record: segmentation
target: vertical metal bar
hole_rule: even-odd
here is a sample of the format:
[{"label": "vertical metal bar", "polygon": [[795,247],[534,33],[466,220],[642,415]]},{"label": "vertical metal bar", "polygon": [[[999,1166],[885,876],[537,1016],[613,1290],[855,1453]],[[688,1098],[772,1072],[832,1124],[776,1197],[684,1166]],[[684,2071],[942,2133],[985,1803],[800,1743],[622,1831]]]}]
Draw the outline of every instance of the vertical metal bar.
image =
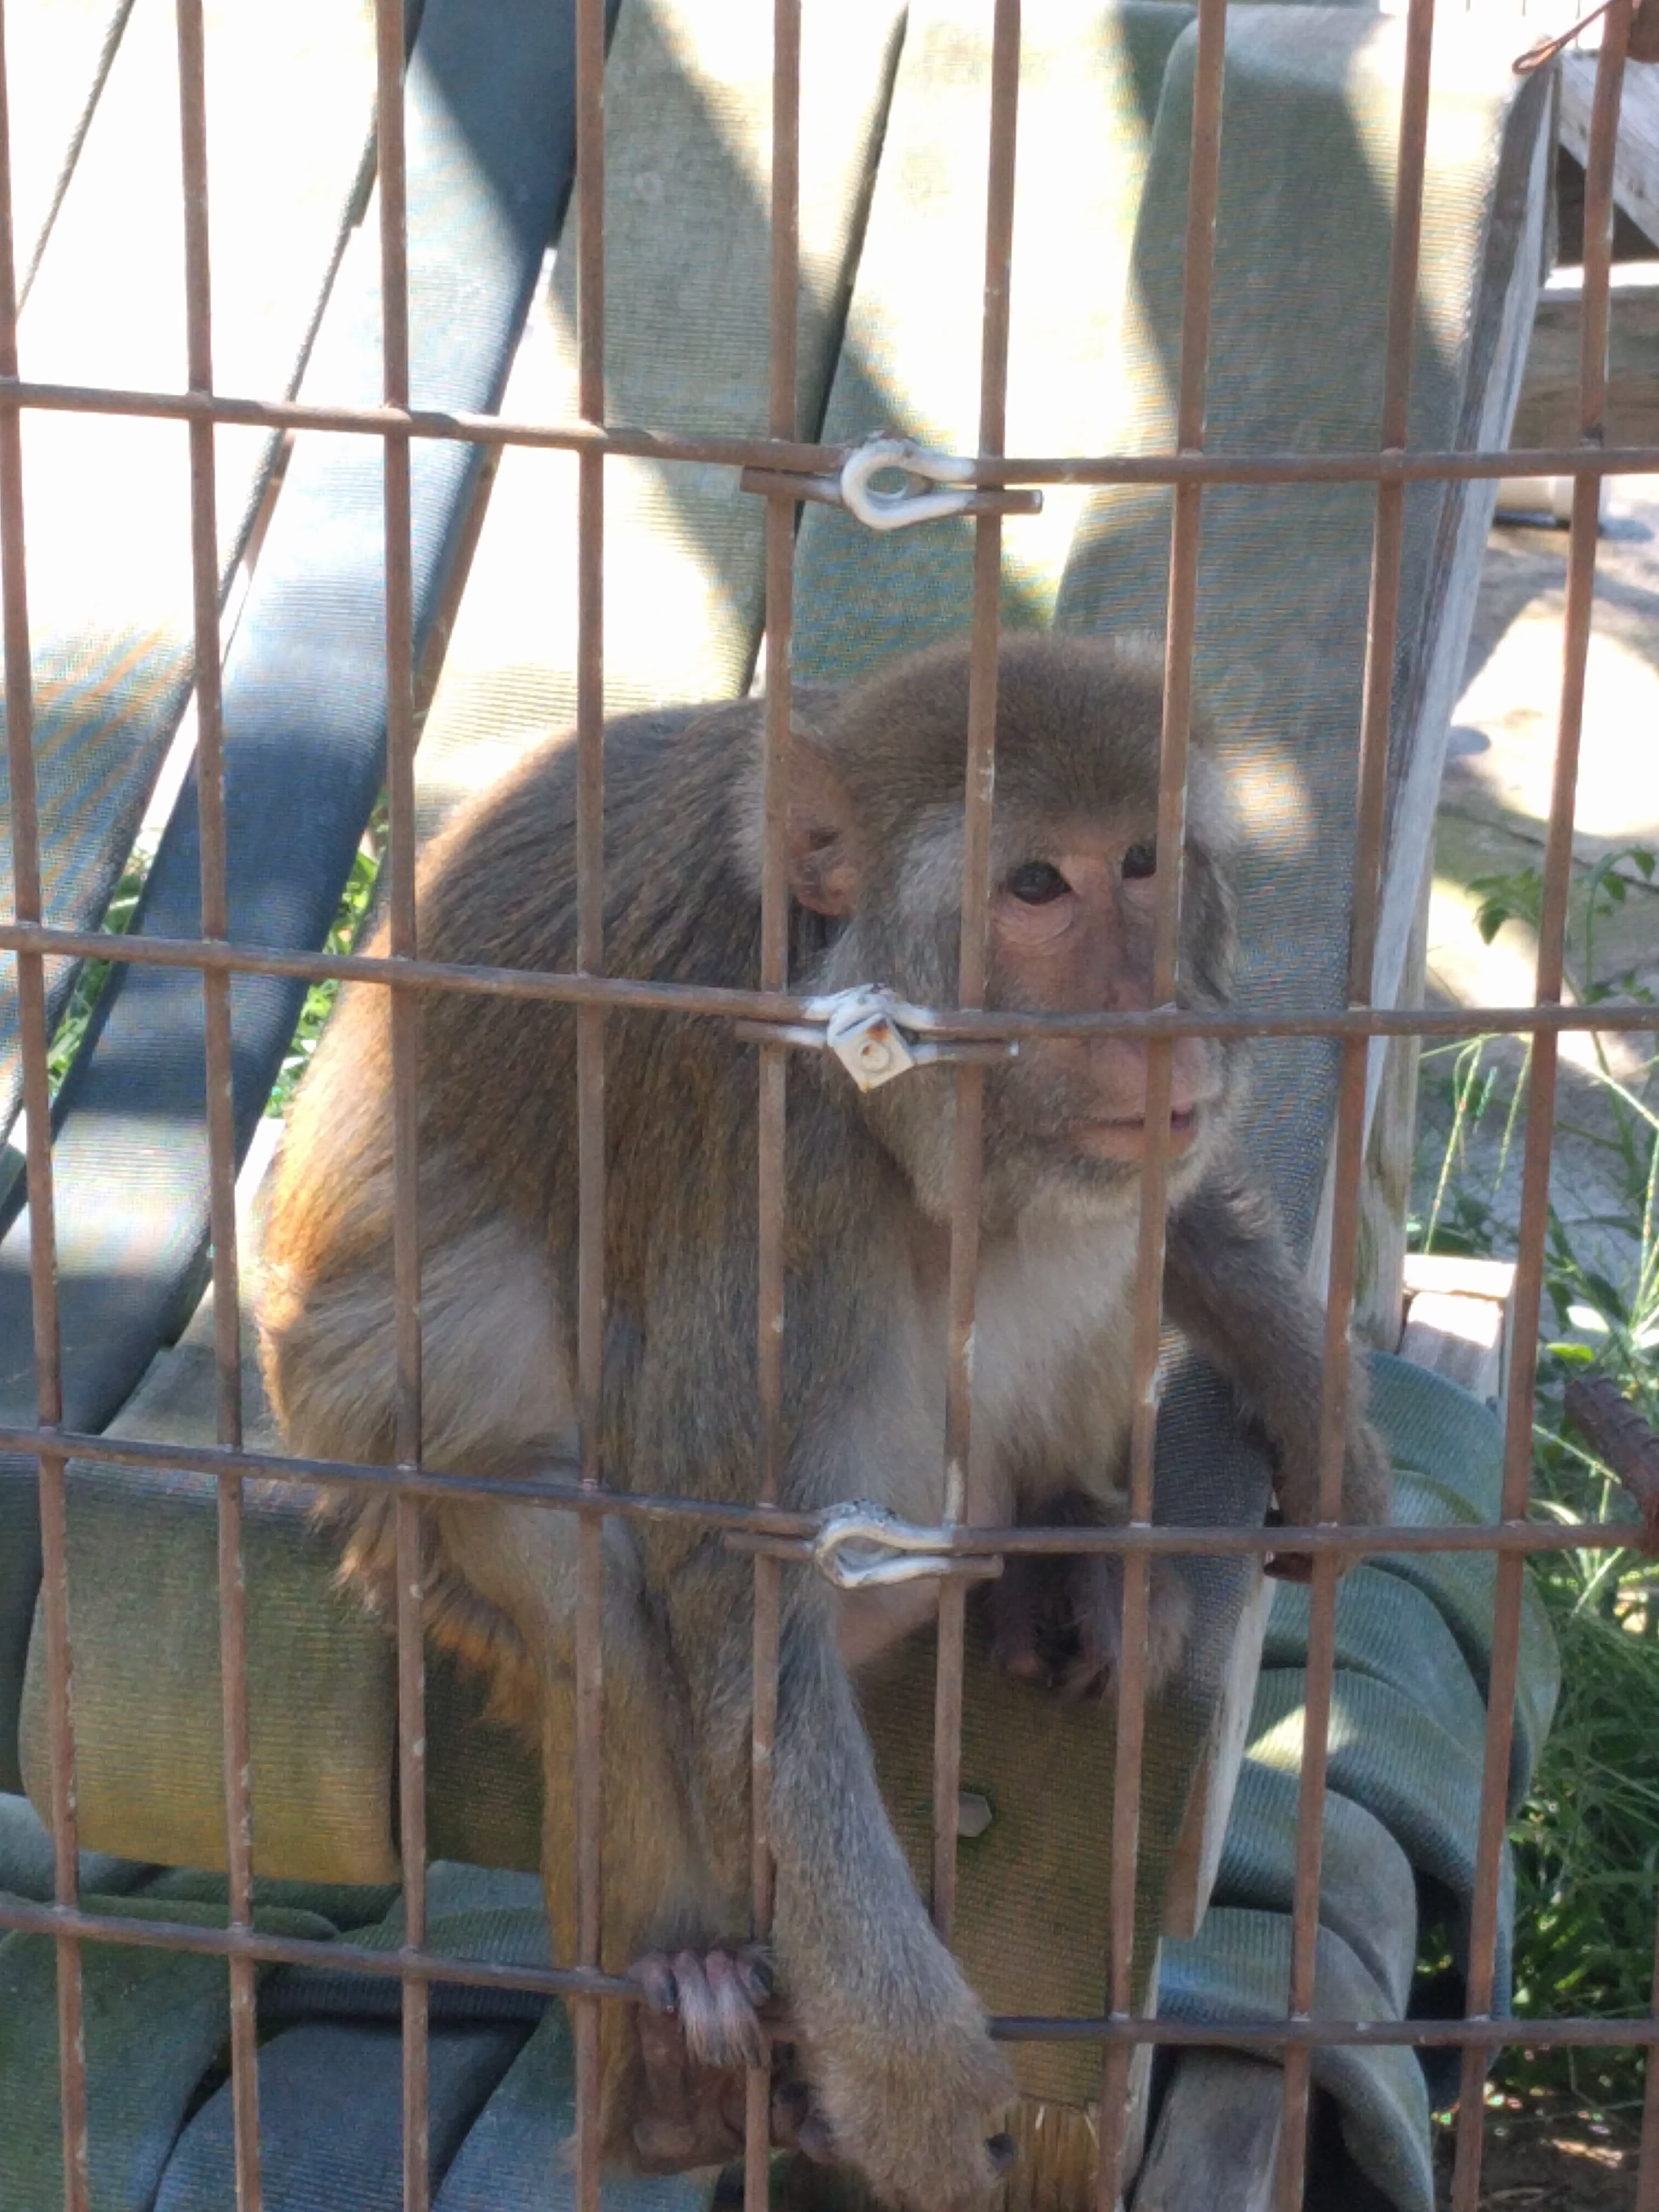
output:
[{"label": "vertical metal bar", "polygon": [[[394,431],[386,435],[384,461],[389,948],[394,959],[414,957],[417,951],[414,786],[413,646],[410,441]],[[416,992],[392,985],[390,1008],[393,1084],[393,1259],[398,1382],[395,1454],[400,1468],[416,1469],[422,1449],[421,1257],[419,1246],[418,1070],[420,1006]],[[424,1703],[422,1510],[417,1497],[399,1492],[395,1519],[400,1830],[405,1943],[417,1948],[426,1942],[426,1737]],[[404,23],[402,0],[377,0],[377,133],[384,392],[387,404],[407,407],[410,391],[406,162],[404,125]],[[405,2212],[426,2212],[429,2198],[428,1986],[422,1977],[403,1977],[403,2185]]]},{"label": "vertical metal bar", "polygon": [[[985,994],[1001,571],[1000,517],[981,515],[975,524],[960,938],[958,1001],[964,1009],[981,1006]],[[996,0],[993,34],[981,380],[980,452],[985,457],[1004,452],[1021,32],[1020,0]],[[944,1520],[957,1522],[965,1511],[971,1438],[971,1346],[978,1263],[982,1174],[983,1071],[964,1065],[957,1074],[951,1200]],[[936,1668],[932,1912],[940,1936],[949,1941],[955,1910],[965,1626],[965,1584],[950,1577],[940,1583]]]},{"label": "vertical metal bar", "polygon": [[[584,452],[579,459],[577,735],[578,738],[578,969],[595,975],[604,968],[604,466],[602,454]],[[578,1383],[582,1483],[596,1489],[603,1480],[600,1462],[605,1200],[604,1013],[597,1006],[582,1006],[576,1016],[579,1132]],[[592,1967],[601,1963],[603,1824],[602,1521],[585,1514],[579,1523],[576,1639],[576,1917],[579,1965]],[[585,420],[602,424],[605,415],[605,321],[604,0],[577,0],[577,110],[579,409]],[[576,2062],[577,2212],[599,2212],[599,2001],[584,1998],[573,2009]]]},{"label": "vertical metal bar", "polygon": [[[189,424],[192,575],[203,937],[222,943],[228,934],[215,436],[210,422]],[[203,971],[218,1441],[233,1449],[241,1447],[240,1340],[228,975]],[[218,1484],[218,1577],[228,1912],[232,1928],[251,1927],[252,1904],[252,1817],[241,1480],[222,1474]],[[203,0],[177,0],[189,388],[204,394],[212,391],[211,276]],[[231,2073],[237,2212],[259,2212],[261,2199],[254,1965],[248,1958],[230,1961]]]},{"label": "vertical metal bar", "polygon": [[[1173,1001],[1177,982],[1188,761],[1202,513],[1200,485],[1181,484],[1174,497],[1162,726],[1152,997],[1157,1005]],[[1200,0],[1193,108],[1176,432],[1178,451],[1203,449],[1220,161],[1226,0]],[[1115,1747],[1109,1905],[1109,2013],[1122,2018],[1135,2010],[1133,1976],[1145,1712],[1150,1563],[1144,1553],[1128,1553],[1123,1562],[1122,1653]],[[1146,1134],[1135,1285],[1129,1513],[1132,1526],[1151,1521],[1167,1200],[1168,1144],[1172,1082],[1172,1044],[1150,1041],[1146,1055]],[[1128,2107],[1130,2047],[1109,2045],[1103,2063],[1097,2202],[1101,2212],[1113,2212],[1121,2197]]]},{"label": "vertical metal bar", "polygon": [[[761,986],[768,990],[787,987],[788,945],[787,847],[792,696],[793,570],[795,511],[793,501],[775,497],[768,502],[766,547],[766,719],[763,763]],[[757,1141],[757,1500],[777,1503],[783,1468],[784,1222],[787,1115],[787,1048],[763,1044],[760,1056]],[[800,0],[775,0],[772,106],[769,433],[793,441],[797,434],[800,44]],[[776,1559],[756,1557],[752,1640],[751,1833],[751,1925],[757,1939],[769,1934],[774,1901],[771,1790],[777,1702],[781,1569]],[[744,2212],[765,2212],[769,2196],[770,2069],[750,2069],[745,2087]]]},{"label": "vertical metal bar", "polygon": [[[1535,1000],[1542,1006],[1562,1000],[1572,833],[1599,524],[1599,478],[1580,474],[1574,483],[1564,621],[1562,690],[1540,918]],[[1535,1376],[1559,1057],[1559,1036],[1539,1030],[1533,1037],[1522,1176],[1502,1502],[1504,1519],[1523,1519],[1528,1507]],[[1500,1885],[1518,1661],[1523,1559],[1506,1551],[1495,1562],[1495,1615],[1467,1989],[1468,2016],[1489,2018],[1492,2003]],[[1633,0],[1614,0],[1603,21],[1586,168],[1580,405],[1581,440],[1592,447],[1604,443],[1615,137]],[[1486,2054],[1468,2046],[1462,2057],[1452,2212],[1476,2212],[1484,2141]]]},{"label": "vertical metal bar", "polygon": [[[33,748],[33,694],[27,601],[20,409],[0,402],[0,618],[3,623],[7,745],[16,919],[24,922],[43,919],[39,822]],[[45,968],[41,955],[16,955],[27,1149],[32,1310],[39,1424],[46,1431],[62,1425],[62,1368],[58,1306]],[[65,1462],[63,1453],[46,1448],[38,1460],[55,1903],[73,1909],[78,1898],[78,1852],[68,1599]],[[87,2096],[80,1947],[75,1937],[60,1936],[56,1947],[61,2136],[65,2212],[88,2212]],[[4,6],[0,0],[0,376],[18,375],[17,313]]]},{"label": "vertical metal bar", "polygon": [[[1382,483],[1376,495],[1358,771],[1357,824],[1346,993],[1352,1007],[1371,1004],[1388,793],[1387,775],[1404,542],[1405,490],[1399,483]],[[1350,1383],[1349,1331],[1355,1291],[1370,1046],[1365,1039],[1344,1041],[1339,1079],[1333,1216],[1323,1361],[1319,1511],[1322,1522],[1340,1522]],[[1411,0],[1407,22],[1386,330],[1381,441],[1385,451],[1402,450],[1407,441],[1432,58],[1433,0]],[[1310,2018],[1315,2004],[1322,1841],[1334,1672],[1338,1560],[1325,1553],[1314,1563],[1292,1917],[1289,2010],[1295,2019]],[[1284,2118],[1276,2181],[1279,2212],[1296,2212],[1303,2201],[1312,2051],[1301,2045],[1285,2050]]]}]

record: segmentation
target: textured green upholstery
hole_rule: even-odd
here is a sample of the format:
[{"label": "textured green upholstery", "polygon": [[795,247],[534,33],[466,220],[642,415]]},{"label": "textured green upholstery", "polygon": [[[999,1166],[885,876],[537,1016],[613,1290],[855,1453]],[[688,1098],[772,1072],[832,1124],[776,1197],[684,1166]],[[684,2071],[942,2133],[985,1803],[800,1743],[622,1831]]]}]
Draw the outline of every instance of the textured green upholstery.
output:
[{"label": "textured green upholstery", "polygon": [[[94,2212],[222,2212],[234,2197],[233,2118],[222,2069],[229,2023],[226,1969],[211,1956],[90,1944],[82,1954],[89,2081],[88,2152]],[[276,2212],[400,2212],[402,2084],[396,1980],[264,1966],[259,1971],[259,2084],[264,2202]],[[431,1989],[430,2087],[432,2162],[437,2212],[563,2212],[574,2204],[574,2174],[564,2149],[574,2123],[574,2057],[563,2010],[515,1991],[464,1991],[439,1984]],[[47,2212],[62,2199],[54,1947],[43,1936],[0,1936],[0,2212]],[[502,1963],[541,1963],[548,1945],[538,1879],[434,1862],[428,1874],[428,1943],[440,1953]],[[265,1881],[255,1923],[266,1932],[391,1949],[402,1939],[401,1905],[394,1890]],[[108,1866],[85,1854],[82,1871],[87,1908],[156,1921],[222,1926],[226,1889],[222,1877]],[[41,1894],[36,1881],[50,1841],[25,1801],[0,1796],[0,1894]],[[710,2196],[706,2177],[607,2184],[611,2212],[699,2212]],[[113,1875],[122,1894],[94,1894],[94,1885]]]},{"label": "textured green upholstery", "polygon": [[[1445,1898],[1449,1934],[1461,1959],[1471,1911],[1494,1603],[1489,1556],[1389,1557],[1353,1571],[1339,1593],[1321,1896],[1320,2007],[1357,2017],[1398,2017],[1407,2008],[1422,1895]],[[1285,2009],[1309,1615],[1306,1591],[1284,1585],[1275,1591],[1241,1781],[1235,1796],[1212,1908],[1194,1941],[1164,1945],[1159,1976],[1159,2010],[1189,2016],[1255,2018]],[[1396,1358],[1373,1360],[1374,1401],[1400,1473],[1395,1517],[1404,1522],[1489,1521],[1498,1510],[1502,1431],[1490,1411],[1454,1384]],[[1345,2144],[1356,2166],[1404,2212],[1433,2212],[1426,2124],[1431,2087],[1437,2101],[1455,2096],[1456,2053],[1347,2050],[1316,2053],[1314,2077],[1338,2100]],[[1524,1583],[1511,1808],[1523,1795],[1553,1711],[1559,1676],[1553,1638],[1531,1585]],[[1512,1885],[1507,1855],[1502,1867],[1496,2007],[1508,2005]],[[1412,1579],[1397,1571],[1405,1565],[1484,1567],[1477,1595],[1463,1578]],[[1440,1479],[1431,1484],[1408,1472],[1413,1461]]]},{"label": "textured green upholstery", "polygon": [[[228,1982],[223,1962],[210,1956],[156,1949],[88,1944],[82,1955],[88,2097],[88,2157],[93,2202],[100,2212],[143,2212],[149,2206],[191,2101],[228,2033]],[[3,2212],[46,2212],[63,2201],[58,2085],[55,1947],[47,1938],[15,1933],[0,1937],[0,2204]],[[84,1899],[88,1911],[104,1905],[129,1917],[222,1926],[223,1906],[124,1895],[116,1900]],[[261,1908],[255,1922],[268,1932],[313,1938],[332,1936],[328,1921],[302,1911]]]},{"label": "textured green upholstery", "polygon": [[[1133,397],[1121,364],[1138,216],[1165,65],[1194,11],[1165,0],[1109,9],[1093,0],[1049,0],[1024,22],[1011,295],[1006,450],[1023,453],[1101,453],[1121,444]],[[951,453],[977,450],[990,51],[988,15],[975,0],[929,0],[912,9],[850,313],[824,425],[825,439],[854,441],[889,428]],[[973,525],[962,520],[878,536],[841,509],[811,505],[803,510],[798,557],[794,667],[803,680],[842,681],[964,626],[970,605]],[[1003,618],[1024,627],[1050,623],[1086,493],[1053,486],[1040,516],[1012,518],[1004,525]]]},{"label": "textured green upholstery", "polygon": [[[606,68],[606,403],[611,422],[713,435],[763,436],[769,418],[770,0],[633,0],[621,10]],[[422,830],[433,829],[463,793],[490,780],[530,738],[571,721],[575,707],[577,462],[573,455],[512,448],[503,459],[416,762]],[[763,620],[765,508],[725,469],[622,459],[605,467],[605,700],[610,712],[741,693],[750,680]],[[803,11],[799,414],[806,435],[821,416],[856,261],[860,223],[903,23],[902,0],[841,0]],[[562,255],[533,313],[502,406],[511,417],[560,421],[577,416],[574,262]]]}]

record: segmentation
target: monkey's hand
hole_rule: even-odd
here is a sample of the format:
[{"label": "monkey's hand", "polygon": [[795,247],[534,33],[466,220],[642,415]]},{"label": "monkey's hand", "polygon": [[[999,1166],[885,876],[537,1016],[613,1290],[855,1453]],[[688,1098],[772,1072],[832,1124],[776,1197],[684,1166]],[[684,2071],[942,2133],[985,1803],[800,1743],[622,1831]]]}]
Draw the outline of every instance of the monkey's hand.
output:
[{"label": "monkey's hand", "polygon": [[646,2172],[669,2172],[725,2163],[744,2151],[748,2069],[765,2065],[771,2075],[771,2141],[776,2148],[797,2149],[821,2161],[830,2156],[829,2131],[798,2069],[787,2015],[775,1997],[770,1961],[763,1945],[750,1944],[694,1952],[647,1954],[629,1969],[647,1999],[635,2013],[636,2058],[628,2103],[623,2151],[635,2167]]},{"label": "monkey's hand", "polygon": [[[1356,1526],[1376,1525],[1387,1519],[1392,1487],[1392,1468],[1387,1448],[1366,1415],[1359,1370],[1351,1369],[1351,1390],[1344,1455],[1341,1521]],[[1321,1476],[1317,1401],[1314,1402],[1302,1435],[1281,1445],[1274,1486],[1278,1519],[1291,1526],[1312,1527],[1319,1519]],[[1309,1581],[1313,1561],[1308,1554],[1273,1554],[1267,1571],[1279,1579]],[[1342,1568],[1352,1563],[1346,1554],[1338,1554]]]}]

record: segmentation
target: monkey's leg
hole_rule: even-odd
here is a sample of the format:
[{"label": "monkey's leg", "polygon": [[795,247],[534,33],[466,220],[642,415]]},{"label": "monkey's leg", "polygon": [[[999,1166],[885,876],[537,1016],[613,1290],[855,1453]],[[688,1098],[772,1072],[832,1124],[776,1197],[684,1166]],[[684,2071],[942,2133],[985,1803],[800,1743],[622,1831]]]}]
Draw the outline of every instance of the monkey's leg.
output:
[{"label": "monkey's leg", "polygon": [[[1056,1689],[1069,1700],[1110,1694],[1122,1657],[1123,1564],[1118,1555],[1091,1553],[1012,1556],[988,1589],[994,1663],[1012,1677]],[[1155,1692],[1170,1678],[1178,1665],[1190,1630],[1193,1604],[1185,1582],[1174,1563],[1157,1558],[1151,1565],[1147,1638],[1147,1689]],[[1098,1502],[1085,1492],[1057,1493],[1024,1517],[1031,1526],[1098,1527],[1107,1519]]]}]

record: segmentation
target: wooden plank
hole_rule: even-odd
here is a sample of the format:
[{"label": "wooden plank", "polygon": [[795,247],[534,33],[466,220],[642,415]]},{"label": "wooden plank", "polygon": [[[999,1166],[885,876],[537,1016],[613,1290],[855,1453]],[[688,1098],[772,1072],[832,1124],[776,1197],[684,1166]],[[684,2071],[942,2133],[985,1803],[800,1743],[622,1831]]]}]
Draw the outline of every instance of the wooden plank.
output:
[{"label": "wooden plank", "polygon": [[[1631,62],[1626,65],[1615,159],[1613,188],[1615,202],[1647,235],[1659,245],[1659,63]],[[1573,52],[1564,55],[1561,61],[1559,137],[1562,143],[1583,164],[1588,166],[1589,124],[1596,64],[1594,52]]]},{"label": "wooden plank", "polygon": [[1413,1255],[1407,1261],[1407,1309],[1400,1348],[1402,1356],[1462,1385],[1491,1405],[1501,1404],[1506,1389],[1510,1324],[1516,1268],[1512,1262],[1443,1255]]},{"label": "wooden plank", "polygon": [[1188,1939],[1197,1934],[1206,1910],[1219,1865],[1230,1812],[1246,1742],[1273,1584],[1259,1572],[1255,1588],[1244,1605],[1231,1650],[1211,1740],[1196,1777],[1183,1825],[1170,1861],[1162,1931],[1175,1939]]},{"label": "wooden plank", "polygon": [[[1418,1081],[1422,1044],[1420,1036],[1400,1036],[1389,1040],[1362,1174],[1353,1332],[1358,1340],[1389,1351],[1395,1348],[1402,1323],[1407,1219],[1416,1147]],[[1429,915],[1433,875],[1431,850],[1423,860],[1415,919],[1408,938],[1397,1003],[1416,1006],[1424,1004]]]},{"label": "wooden plank", "polygon": [[[1583,269],[1567,266],[1552,273],[1538,304],[1521,397],[1509,443],[1516,449],[1573,445],[1579,436],[1579,377],[1583,304]],[[1611,271],[1606,431],[1609,445],[1641,445],[1659,441],[1659,260],[1615,263]],[[1547,514],[1564,526],[1570,516],[1571,479],[1515,478],[1499,483],[1498,516]]]},{"label": "wooden plank", "polygon": [[1409,1254],[1404,1262],[1403,1280],[1408,1300],[1420,1293],[1431,1292],[1468,1297],[1506,1305],[1512,1297],[1516,1269],[1515,1261],[1452,1254]]},{"label": "wooden plank", "polygon": [[1162,2105],[1154,2138],[1133,2199],[1133,2212],[1267,2212],[1273,2199],[1283,2106],[1284,2077],[1279,2066],[1236,2053],[1194,2049],[1181,2054]]}]

